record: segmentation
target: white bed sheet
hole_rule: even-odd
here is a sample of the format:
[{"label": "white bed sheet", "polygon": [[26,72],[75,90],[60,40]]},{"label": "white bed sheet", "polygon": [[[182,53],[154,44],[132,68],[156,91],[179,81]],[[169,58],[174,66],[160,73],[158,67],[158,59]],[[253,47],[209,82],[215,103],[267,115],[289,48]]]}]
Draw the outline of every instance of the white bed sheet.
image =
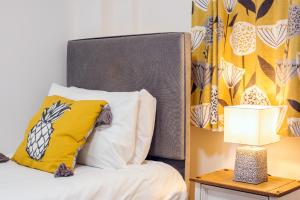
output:
[{"label": "white bed sheet", "polygon": [[172,167],[162,162],[151,161],[147,161],[142,165],[131,165],[127,168],[118,170],[112,169],[101,169],[78,165],[75,170],[75,175],[71,177],[61,178],[56,178],[51,174],[21,166],[11,161],[0,164],[0,199],[11,200],[97,200],[129,200],[133,199],[150,200],[181,200],[186,199],[186,185],[180,174]]}]

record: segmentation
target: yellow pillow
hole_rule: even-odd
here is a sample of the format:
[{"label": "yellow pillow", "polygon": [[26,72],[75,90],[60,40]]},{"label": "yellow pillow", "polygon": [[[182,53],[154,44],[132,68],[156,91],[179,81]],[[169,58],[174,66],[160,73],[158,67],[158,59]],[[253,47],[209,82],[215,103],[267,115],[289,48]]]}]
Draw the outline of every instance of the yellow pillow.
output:
[{"label": "yellow pillow", "polygon": [[15,153],[12,160],[22,165],[48,172],[53,173],[56,171],[61,164],[72,170],[74,169],[77,154],[81,147],[84,145],[89,134],[92,130],[99,115],[102,109],[107,103],[106,101],[96,100],[89,100],[75,101],[58,96],[48,96],[45,99],[40,109],[31,120],[26,131],[25,136]]}]

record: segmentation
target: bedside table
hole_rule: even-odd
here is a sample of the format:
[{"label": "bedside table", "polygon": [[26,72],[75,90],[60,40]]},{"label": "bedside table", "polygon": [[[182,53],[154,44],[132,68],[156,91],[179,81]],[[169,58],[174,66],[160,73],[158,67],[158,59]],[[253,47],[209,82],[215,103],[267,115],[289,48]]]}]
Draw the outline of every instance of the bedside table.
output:
[{"label": "bedside table", "polygon": [[195,200],[300,200],[300,181],[270,176],[268,176],[268,181],[257,185],[247,184],[248,183],[235,182],[232,180],[233,176],[233,171],[226,169],[221,170],[206,174],[205,175],[189,179],[195,183]]}]

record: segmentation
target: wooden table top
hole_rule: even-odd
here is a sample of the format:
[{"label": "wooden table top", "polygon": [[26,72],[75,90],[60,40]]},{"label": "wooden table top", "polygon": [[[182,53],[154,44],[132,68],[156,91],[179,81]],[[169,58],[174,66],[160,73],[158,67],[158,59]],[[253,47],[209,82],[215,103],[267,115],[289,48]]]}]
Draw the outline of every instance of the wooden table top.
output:
[{"label": "wooden table top", "polygon": [[190,179],[191,181],[207,185],[219,187],[238,191],[250,193],[260,195],[271,197],[280,197],[292,192],[300,188],[300,181],[272,176],[268,176],[268,181],[257,185],[233,181],[233,170],[223,169],[217,171],[193,178]]}]

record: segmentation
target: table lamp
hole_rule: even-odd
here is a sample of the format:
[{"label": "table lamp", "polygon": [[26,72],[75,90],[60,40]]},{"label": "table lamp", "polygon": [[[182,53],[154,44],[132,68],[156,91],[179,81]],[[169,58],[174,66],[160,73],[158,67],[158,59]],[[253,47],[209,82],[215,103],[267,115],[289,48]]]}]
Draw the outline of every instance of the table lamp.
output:
[{"label": "table lamp", "polygon": [[280,106],[268,106],[246,105],[239,105],[235,106],[228,106],[224,107],[224,140],[225,142],[241,144],[251,146],[241,146],[236,149],[236,157],[234,169],[234,175],[233,179],[234,181],[257,184],[267,181],[267,150],[262,145],[278,142],[280,138],[277,134],[277,130],[282,120],[282,111],[284,107]]}]

